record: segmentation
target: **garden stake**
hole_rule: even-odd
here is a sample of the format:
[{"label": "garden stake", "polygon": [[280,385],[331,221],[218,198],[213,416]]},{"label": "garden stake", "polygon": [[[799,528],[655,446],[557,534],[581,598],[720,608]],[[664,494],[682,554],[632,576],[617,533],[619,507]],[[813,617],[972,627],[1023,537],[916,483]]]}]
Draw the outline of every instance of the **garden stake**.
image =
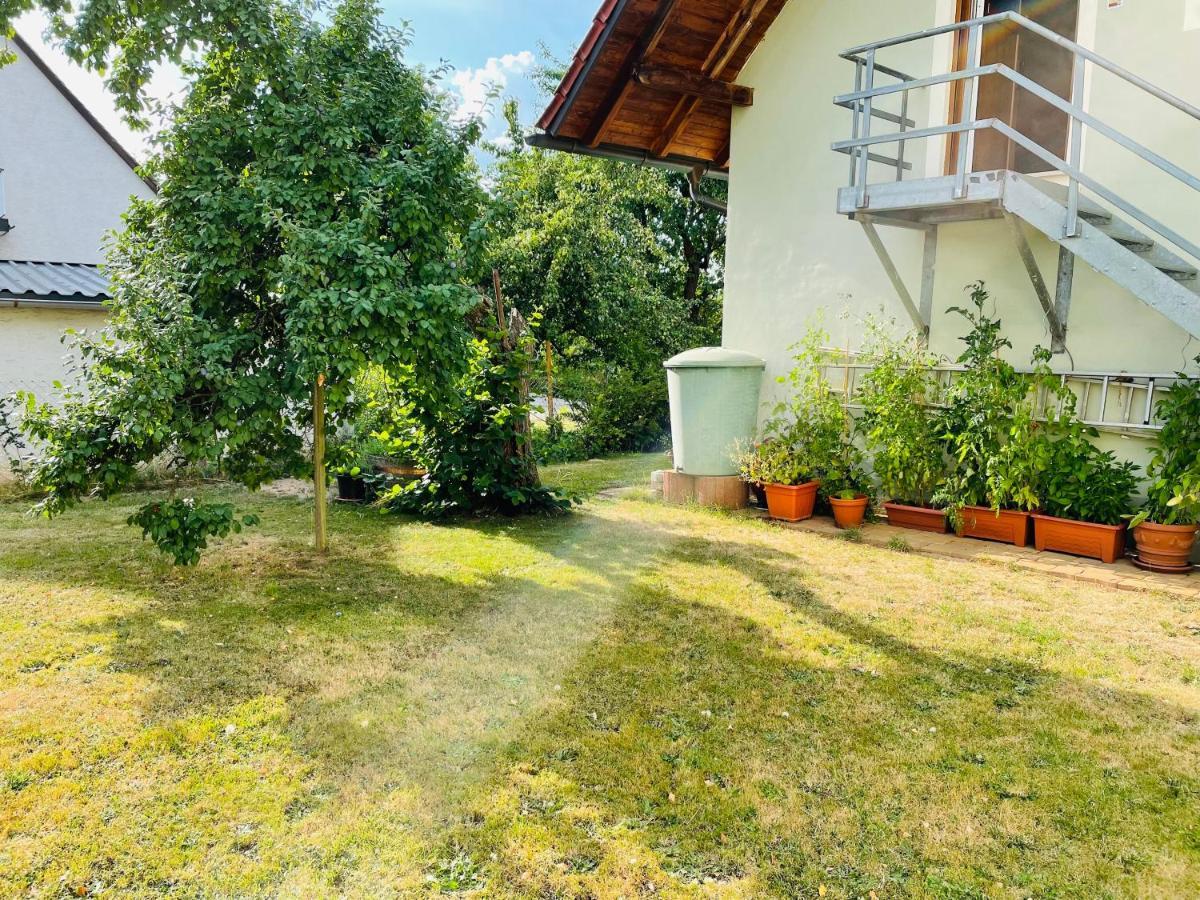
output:
[{"label": "garden stake", "polygon": [[314,429],[313,462],[314,496],[315,500],[314,521],[314,539],[316,552],[324,554],[327,550],[325,443],[325,374],[319,374],[313,390],[313,423]]}]

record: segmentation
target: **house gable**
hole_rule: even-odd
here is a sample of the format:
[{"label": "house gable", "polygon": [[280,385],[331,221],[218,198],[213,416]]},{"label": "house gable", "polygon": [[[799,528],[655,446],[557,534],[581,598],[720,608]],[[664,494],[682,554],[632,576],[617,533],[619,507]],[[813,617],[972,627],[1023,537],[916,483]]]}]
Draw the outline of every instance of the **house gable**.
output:
[{"label": "house gable", "polygon": [[153,188],[134,171],[135,160],[115,141],[19,36],[11,47],[18,59],[0,70],[0,166],[3,170],[7,217],[12,230],[0,237],[0,259],[62,263],[100,264],[103,260],[103,240],[109,230],[120,227],[121,217],[132,197],[153,197]]}]

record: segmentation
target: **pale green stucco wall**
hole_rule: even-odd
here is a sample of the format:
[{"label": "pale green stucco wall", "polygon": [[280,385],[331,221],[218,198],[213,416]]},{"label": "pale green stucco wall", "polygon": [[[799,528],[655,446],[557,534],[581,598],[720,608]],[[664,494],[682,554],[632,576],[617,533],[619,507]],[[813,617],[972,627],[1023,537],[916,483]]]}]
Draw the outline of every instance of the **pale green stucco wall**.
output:
[{"label": "pale green stucco wall", "polygon": [[[833,95],[851,90],[854,69],[837,54],[851,45],[951,21],[953,0],[791,0],[738,80],[756,88],[754,107],[734,111],[724,343],[768,360],[768,388],[789,363],[788,349],[820,310],[836,343],[856,345],[863,315],[882,311],[906,328],[907,317],[859,225],[835,215],[835,190],[848,182],[848,159],[829,150],[830,143],[849,136],[850,113],[831,104]],[[1013,361],[1026,362],[1033,345],[1049,342],[1048,330],[1004,222],[980,222],[941,227],[931,344],[938,352],[957,354],[958,325],[944,311],[963,300],[962,286],[981,277],[988,283],[1015,347]],[[1068,342],[1078,370],[1172,371],[1200,352],[1199,342],[1082,263],[1078,264]],[[1107,9],[1107,0],[1082,0],[1079,41],[1157,84],[1200,105],[1200,29],[1185,30],[1190,0],[1127,0],[1121,8]],[[1200,174],[1200,125],[1171,109],[1118,86],[1104,73],[1088,79],[1089,110],[1194,173]],[[1088,136],[1083,165],[1091,174],[1197,241],[1200,203],[1102,136]],[[916,76],[948,70],[951,44],[943,38],[889,51],[880,60]],[[919,294],[922,239],[918,232],[880,228],[914,296]],[[943,124],[947,102],[945,91],[934,89],[911,108],[919,124]],[[943,147],[928,140],[908,150],[918,169],[906,177],[940,173]],[[1029,233],[1044,274],[1053,286],[1058,249],[1049,241]],[[1055,359],[1058,368],[1069,368],[1066,356]]]}]

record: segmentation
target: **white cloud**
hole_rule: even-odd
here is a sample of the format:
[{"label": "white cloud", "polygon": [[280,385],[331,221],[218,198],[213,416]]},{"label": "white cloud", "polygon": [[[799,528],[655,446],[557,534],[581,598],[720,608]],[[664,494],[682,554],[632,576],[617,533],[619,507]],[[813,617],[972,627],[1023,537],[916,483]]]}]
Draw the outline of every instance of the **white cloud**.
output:
[{"label": "white cloud", "polygon": [[531,68],[535,60],[533,52],[526,50],[518,53],[489,58],[483,67],[463,69],[454,73],[451,82],[460,99],[455,115],[456,119],[463,120],[476,116],[490,118],[488,104],[490,96],[495,92],[503,92],[511,75],[523,74]]}]

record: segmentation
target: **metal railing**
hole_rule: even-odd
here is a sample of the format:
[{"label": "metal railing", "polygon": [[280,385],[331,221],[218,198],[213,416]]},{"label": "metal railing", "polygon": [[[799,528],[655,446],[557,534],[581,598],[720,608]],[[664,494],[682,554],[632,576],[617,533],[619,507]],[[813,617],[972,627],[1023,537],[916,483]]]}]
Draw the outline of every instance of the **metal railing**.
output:
[{"label": "metal railing", "polygon": [[[1200,122],[1200,108],[1160,88],[1089,49],[1015,12],[1003,12],[860,45],[840,54],[855,65],[855,91],[836,97],[834,103],[854,111],[852,138],[832,144],[834,150],[851,154],[851,186],[857,188],[858,208],[867,207],[869,162],[899,163],[896,179],[903,180],[904,146],[911,141],[952,134],[960,135],[954,162],[954,197],[966,197],[976,132],[991,128],[1069,178],[1063,236],[1079,235],[1079,192],[1081,185],[1200,261],[1200,246],[1095,180],[1081,169],[1083,127],[1103,135],[1193,190],[1200,193],[1200,179],[1094,116],[1082,107],[1083,89],[1087,63],[1096,66]],[[1072,96],[1069,101],[1002,63],[980,65],[984,28],[1008,21],[1073,54]],[[1003,121],[993,118],[976,120],[979,79],[991,75],[1003,77],[1069,116],[1068,159],[1063,159]],[[919,79],[880,65],[875,58],[879,50],[965,30],[968,34],[966,68]],[[910,128],[907,116],[910,91],[964,81],[960,122],[924,128]],[[901,116],[877,112],[875,99],[901,94]],[[903,120],[900,132],[873,134],[873,119],[893,120]],[[869,148],[894,143],[902,147],[894,159],[872,153]],[[894,83],[876,85],[879,72],[897,79]]]}]

